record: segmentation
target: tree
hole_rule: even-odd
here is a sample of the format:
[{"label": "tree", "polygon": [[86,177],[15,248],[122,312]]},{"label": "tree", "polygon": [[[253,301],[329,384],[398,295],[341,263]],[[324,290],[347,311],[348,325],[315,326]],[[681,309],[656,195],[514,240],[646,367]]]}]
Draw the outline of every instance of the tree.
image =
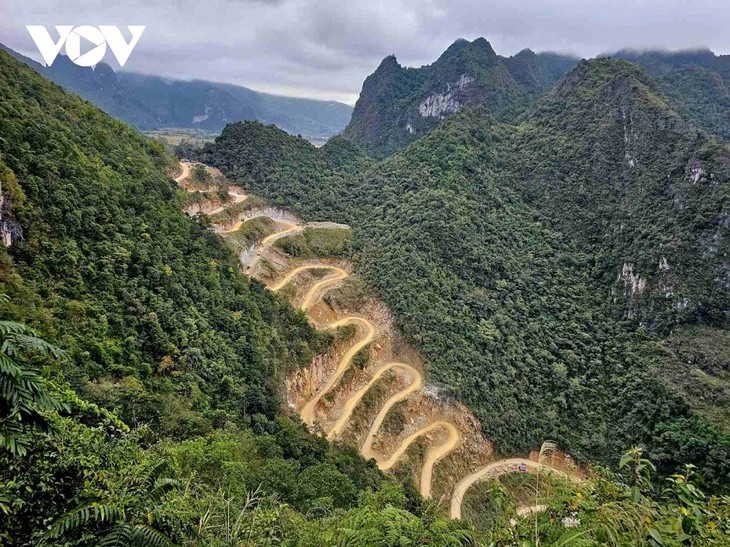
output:
[{"label": "tree", "polygon": [[[15,456],[25,455],[29,441],[28,434],[31,429],[46,431],[50,428],[43,412],[48,411],[57,411],[66,407],[49,394],[44,379],[36,373],[16,362],[34,354],[60,359],[64,354],[61,350],[41,339],[34,330],[20,323],[9,321],[0,321],[0,335],[2,342],[0,349],[0,446],[11,452]],[[6,301],[8,296],[2,295]]]},{"label": "tree", "polygon": [[164,496],[177,487],[177,481],[163,476],[166,466],[165,462],[157,462],[152,464],[145,464],[134,469],[100,499],[82,504],[56,521],[45,536],[42,545],[48,544],[49,540],[65,537],[74,531],[83,528],[90,530],[95,539],[89,544],[100,547],[115,546],[165,547],[173,543],[161,530],[162,520],[156,510]]},{"label": "tree", "polygon": [[192,168],[190,177],[193,181],[201,183],[209,181],[211,178],[211,176],[203,164],[195,164]]}]

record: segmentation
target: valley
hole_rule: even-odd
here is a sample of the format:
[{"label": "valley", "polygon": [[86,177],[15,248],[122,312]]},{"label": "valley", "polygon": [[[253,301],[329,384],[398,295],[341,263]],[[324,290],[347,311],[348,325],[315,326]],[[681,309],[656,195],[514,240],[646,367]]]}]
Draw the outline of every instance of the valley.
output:
[{"label": "valley", "polygon": [[256,91],[243,86],[202,80],[189,80],[181,75],[179,79],[125,71],[116,71],[103,61],[93,68],[75,65],[67,55],[60,54],[51,66],[45,66],[0,43],[0,48],[44,77],[83,97],[105,111],[155,138],[171,144],[211,142],[216,134],[231,120],[253,119],[277,125],[294,134],[303,134],[315,142],[320,142],[341,131],[350,119],[351,107],[339,102],[280,96]]},{"label": "valley", "polygon": [[[243,270],[263,281],[272,292],[284,292],[305,313],[318,329],[333,330],[349,326],[355,327],[355,334],[336,355],[316,358],[309,368],[294,372],[287,380],[287,399],[306,425],[335,442],[355,443],[364,459],[374,459],[381,470],[388,471],[400,465],[405,458],[417,474],[420,494],[426,498],[436,495],[442,504],[449,507],[451,518],[460,518],[462,502],[470,487],[481,480],[497,478],[504,474],[524,472],[551,473],[578,481],[583,473],[567,458],[560,456],[558,464],[541,462],[539,456],[519,458],[495,459],[491,443],[482,437],[477,419],[463,407],[428,394],[420,360],[411,347],[398,348],[391,340],[400,337],[391,321],[382,320],[390,314],[380,302],[367,297],[368,302],[353,313],[348,308],[326,301],[327,294],[339,291],[343,282],[353,279],[351,265],[341,260],[327,259],[303,262],[292,259],[275,247],[276,242],[303,231],[307,224],[273,220],[279,227],[241,254],[254,260],[241,260]],[[363,421],[355,422],[352,416],[364,406],[364,400],[376,387],[387,392],[387,398],[367,408]],[[382,431],[384,424],[397,404],[404,404],[409,408],[394,431]],[[242,214],[232,227],[217,230],[223,237],[240,229],[247,222],[264,214],[254,209]],[[425,441],[427,447],[421,461],[408,451],[419,440]],[[449,479],[434,485],[434,468],[442,464]],[[184,161],[176,181],[184,187],[191,166]],[[542,509],[544,504],[517,507],[518,514],[530,514]],[[370,349],[366,363],[356,366],[353,360],[366,348]],[[411,354],[417,356],[414,364],[390,359],[404,359]],[[458,477],[459,470],[470,470],[466,476]],[[349,230],[348,226],[337,226],[332,230]],[[378,310],[370,315],[366,310]]]},{"label": "valley", "polygon": [[[475,545],[620,545],[725,547],[730,529],[727,351],[730,154],[723,125],[725,57],[712,54],[583,60],[527,50],[502,58],[484,38],[456,41],[431,65],[407,69],[390,54],[365,84],[346,134],[319,146],[260,121],[231,122],[200,148],[185,141],[173,151],[42,77],[27,61],[0,50],[0,339],[0,543],[15,547],[125,545],[164,547]],[[178,116],[187,117],[206,98],[222,106],[229,100],[204,83],[189,82],[169,88],[194,92]],[[204,122],[223,124],[232,111],[226,107]],[[89,83],[115,75],[100,64]],[[140,90],[161,83],[153,77],[135,82]],[[686,71],[687,60],[706,68]]]}]

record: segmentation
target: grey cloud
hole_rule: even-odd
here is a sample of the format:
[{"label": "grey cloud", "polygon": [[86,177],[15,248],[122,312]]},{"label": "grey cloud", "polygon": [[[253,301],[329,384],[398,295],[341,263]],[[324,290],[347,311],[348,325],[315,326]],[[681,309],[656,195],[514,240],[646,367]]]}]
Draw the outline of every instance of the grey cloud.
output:
[{"label": "grey cloud", "polygon": [[486,37],[498,53],[508,56],[523,48],[569,52],[586,57],[626,47],[657,47],[682,48],[706,45],[718,53],[730,52],[730,13],[725,0],[635,0],[592,1],[574,0],[377,0],[371,2],[326,0],[162,0],[154,3],[147,0],[119,3],[95,0],[28,0],[0,5],[0,41],[28,55],[36,51],[24,27],[28,24],[144,24],[148,27],[125,69],[187,79],[196,78],[236,83],[264,91],[354,101],[365,77],[374,70],[383,57],[394,52],[403,65],[418,66],[432,62],[456,38]]}]

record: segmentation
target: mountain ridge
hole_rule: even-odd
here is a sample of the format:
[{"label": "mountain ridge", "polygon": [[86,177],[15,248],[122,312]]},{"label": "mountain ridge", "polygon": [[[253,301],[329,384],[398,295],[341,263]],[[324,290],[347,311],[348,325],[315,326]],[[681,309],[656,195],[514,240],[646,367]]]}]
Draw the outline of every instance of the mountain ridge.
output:
[{"label": "mountain ridge", "polygon": [[100,63],[95,69],[79,67],[63,55],[59,55],[53,65],[46,67],[0,44],[0,48],[47,78],[92,102],[111,115],[141,130],[161,129],[170,127],[219,131],[229,122],[256,119],[265,123],[272,123],[293,134],[301,134],[314,139],[327,138],[341,132],[349,120],[352,108],[340,102],[280,96],[256,91],[242,86],[199,80],[180,80],[124,71],[116,72],[106,63]]},{"label": "mountain ridge", "polygon": [[[696,230],[714,218],[702,206],[728,185],[726,174],[711,163],[718,147],[689,124],[679,129],[679,157],[653,158],[666,153],[667,143],[645,131],[667,127],[675,116],[647,84],[619,62],[581,66],[556,97],[545,97],[533,117],[514,124],[496,122],[482,105],[468,105],[402,151],[376,163],[343,137],[333,139],[320,149],[273,126],[250,122],[232,124],[203,152],[246,187],[254,185],[272,199],[262,219],[262,198],[241,192],[215,170],[186,164],[174,180],[176,164],[164,148],[0,52],[0,175],[3,217],[16,217],[24,234],[0,251],[2,310],[2,448],[20,430],[6,418],[16,370],[36,383],[33,390],[63,403],[54,409],[41,407],[49,429],[21,423],[28,453],[0,450],[0,538],[24,547],[50,543],[88,547],[109,543],[175,545],[277,544],[306,547],[323,544],[484,545],[539,542],[544,545],[582,543],[725,545],[730,499],[702,492],[728,492],[730,438],[670,394],[652,375],[652,365],[660,359],[652,332],[613,317],[597,267],[605,267],[600,250],[578,244],[591,233],[561,231],[555,203],[530,202],[531,182],[588,191],[599,187],[656,191],[667,174]],[[352,346],[358,330],[345,327],[319,332],[284,300],[289,295],[325,326],[338,308],[399,323],[428,360],[428,395],[442,402],[468,401],[504,451],[518,446],[541,450],[474,469],[431,465],[446,453],[426,449],[435,440],[447,450],[457,447],[444,433],[426,428],[393,443],[422,425],[432,412],[416,399],[409,414],[394,400],[404,383],[382,368],[387,389],[364,392],[353,416],[370,436],[380,426],[401,455],[390,477],[359,457],[356,443],[330,443],[303,427],[284,393],[284,376],[309,362],[313,389],[338,380],[311,372],[346,348],[353,384],[368,389],[361,372],[384,346]],[[562,462],[546,435],[611,468],[590,470],[585,482],[564,482],[558,474],[524,474]],[[278,205],[290,205],[311,217],[352,219],[354,241],[338,226],[319,224],[310,233]],[[424,500],[412,478],[436,484],[462,477],[451,497],[451,521],[444,512],[446,499]],[[351,255],[367,284],[315,271]],[[67,352],[58,358],[11,350],[48,347],[16,321],[24,321]],[[664,349],[677,355],[678,376],[697,350],[677,336]],[[278,279],[270,290],[238,270],[247,263]],[[727,353],[717,352],[699,362],[701,372],[722,369]],[[520,160],[537,169],[535,178],[522,181],[514,170]],[[388,420],[366,423],[380,401],[388,407]],[[701,149],[704,173],[693,172],[687,154]],[[584,113],[605,124],[581,137]],[[373,288],[388,301],[394,316],[369,297]],[[322,409],[336,410],[336,398],[316,395]],[[310,257],[313,270],[289,284]],[[373,448],[387,451],[389,441],[378,435]],[[644,205],[629,198],[607,208]],[[717,339],[691,338],[702,350]],[[629,225],[625,240],[646,235]],[[608,166],[618,172],[612,179],[599,176]],[[570,191],[564,203],[585,197]],[[30,338],[12,338],[12,331],[30,333]],[[212,215],[183,215],[201,208]],[[608,241],[610,271],[615,257]],[[21,393],[21,401],[42,401]]]},{"label": "mountain ridge", "polygon": [[[690,457],[682,443],[691,436],[705,447],[692,452],[700,465],[713,469],[711,482],[721,489],[727,465],[715,456],[728,451],[728,435],[695,413],[664,384],[662,351],[657,344],[670,331],[696,324],[726,331],[729,292],[725,286],[728,190],[727,148],[673,111],[646,71],[623,60],[601,59],[581,62],[514,124],[497,122],[483,105],[468,105],[443,121],[433,132],[349,178],[320,171],[306,177],[295,159],[272,172],[247,149],[266,149],[245,125],[236,129],[253,137],[231,154],[232,142],[206,145],[202,157],[245,185],[254,178],[257,193],[290,204],[311,219],[331,218],[353,225],[359,270],[394,312],[408,339],[423,352],[433,379],[454,389],[482,421],[486,436],[507,452],[542,438],[554,438],[579,458],[600,459],[630,443],[644,445],[666,471],[677,454]],[[722,382],[722,371],[716,368],[706,382]],[[398,68],[391,58],[384,68]]]},{"label": "mountain ridge", "polygon": [[621,50],[609,56],[630,61],[644,68],[657,82],[676,110],[680,111],[708,132],[730,142],[730,55],[717,55],[708,48],[696,48],[684,50]]},{"label": "mountain ridge", "polygon": [[367,77],[349,123],[342,135],[361,144],[376,158],[381,158],[404,147],[435,128],[443,120],[467,104],[483,104],[496,119],[504,121],[514,120],[532,102],[549,88],[562,73],[576,63],[577,59],[552,53],[538,54],[525,50],[510,58],[499,57],[485,38],[478,38],[470,42],[461,38],[451,44],[434,63],[418,68],[401,67],[394,55],[386,56],[373,74]]}]

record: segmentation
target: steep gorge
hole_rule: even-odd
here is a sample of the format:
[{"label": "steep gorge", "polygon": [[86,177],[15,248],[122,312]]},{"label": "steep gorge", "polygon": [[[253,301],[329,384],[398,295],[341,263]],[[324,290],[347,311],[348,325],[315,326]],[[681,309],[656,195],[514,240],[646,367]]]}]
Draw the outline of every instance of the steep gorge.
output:
[{"label": "steep gorge", "polygon": [[[353,225],[353,256],[359,274],[388,306],[405,336],[427,361],[430,378],[471,408],[502,455],[526,452],[546,438],[554,439],[578,459],[610,465],[630,446],[644,446],[665,477],[687,461],[697,465],[713,491],[727,491],[729,437],[686,399],[680,399],[665,374],[661,338],[678,325],[707,325],[707,336],[724,330],[727,318],[728,150],[679,116],[639,68],[620,61],[601,59],[579,63],[516,124],[497,123],[486,108],[465,107],[405,149],[377,163],[362,159],[339,138],[318,150],[271,128],[250,124],[231,124],[215,144],[205,145],[199,157],[223,170],[241,186],[310,220],[333,218]],[[721,375],[713,372],[701,381],[709,388],[722,385]]]},{"label": "steep gorge", "polygon": [[[259,277],[272,292],[283,292],[294,287],[292,298],[319,329],[333,330],[350,325],[356,327],[352,339],[345,342],[342,355],[316,360],[308,369],[292,373],[287,383],[288,399],[306,424],[321,431],[330,441],[355,442],[366,459],[374,459],[381,470],[388,471],[398,466],[414,444],[423,439],[428,444],[421,461],[417,463],[419,491],[425,498],[437,493],[444,506],[450,506],[451,518],[460,518],[462,501],[467,490],[478,481],[513,472],[550,472],[577,480],[581,473],[566,459],[561,459],[558,467],[525,457],[494,461],[492,445],[482,437],[478,421],[461,405],[441,400],[426,392],[420,363],[411,364],[391,359],[414,354],[412,349],[393,350],[392,338],[399,336],[380,303],[371,300],[355,313],[324,301],[328,293],[337,291],[345,281],[353,277],[350,265],[340,260],[335,264],[332,259],[296,261],[272,247],[279,239],[304,231],[306,224],[287,222],[255,244],[255,252],[245,255],[254,259],[242,265],[250,274]],[[386,400],[369,410],[369,425],[361,431],[349,431],[353,426],[352,414],[362,409],[364,400],[377,387],[387,390]],[[384,433],[381,428],[398,403],[406,403],[409,409],[397,435]],[[371,346],[377,347],[368,360],[348,381],[342,381],[345,374],[357,368],[353,363],[358,354]],[[448,468],[448,478],[434,485],[434,468],[440,464]],[[249,211],[235,225],[237,229],[258,215]],[[533,512],[543,506],[519,507],[520,514]],[[325,273],[322,277],[296,282],[309,274]],[[183,172],[176,180],[181,184],[188,173],[184,164]],[[334,404],[324,405],[323,399],[334,396]],[[223,236],[236,230],[218,229]],[[454,477],[465,471],[466,475],[457,482]],[[259,266],[261,258],[267,262],[266,267]],[[340,226],[331,229],[348,229]]]}]

